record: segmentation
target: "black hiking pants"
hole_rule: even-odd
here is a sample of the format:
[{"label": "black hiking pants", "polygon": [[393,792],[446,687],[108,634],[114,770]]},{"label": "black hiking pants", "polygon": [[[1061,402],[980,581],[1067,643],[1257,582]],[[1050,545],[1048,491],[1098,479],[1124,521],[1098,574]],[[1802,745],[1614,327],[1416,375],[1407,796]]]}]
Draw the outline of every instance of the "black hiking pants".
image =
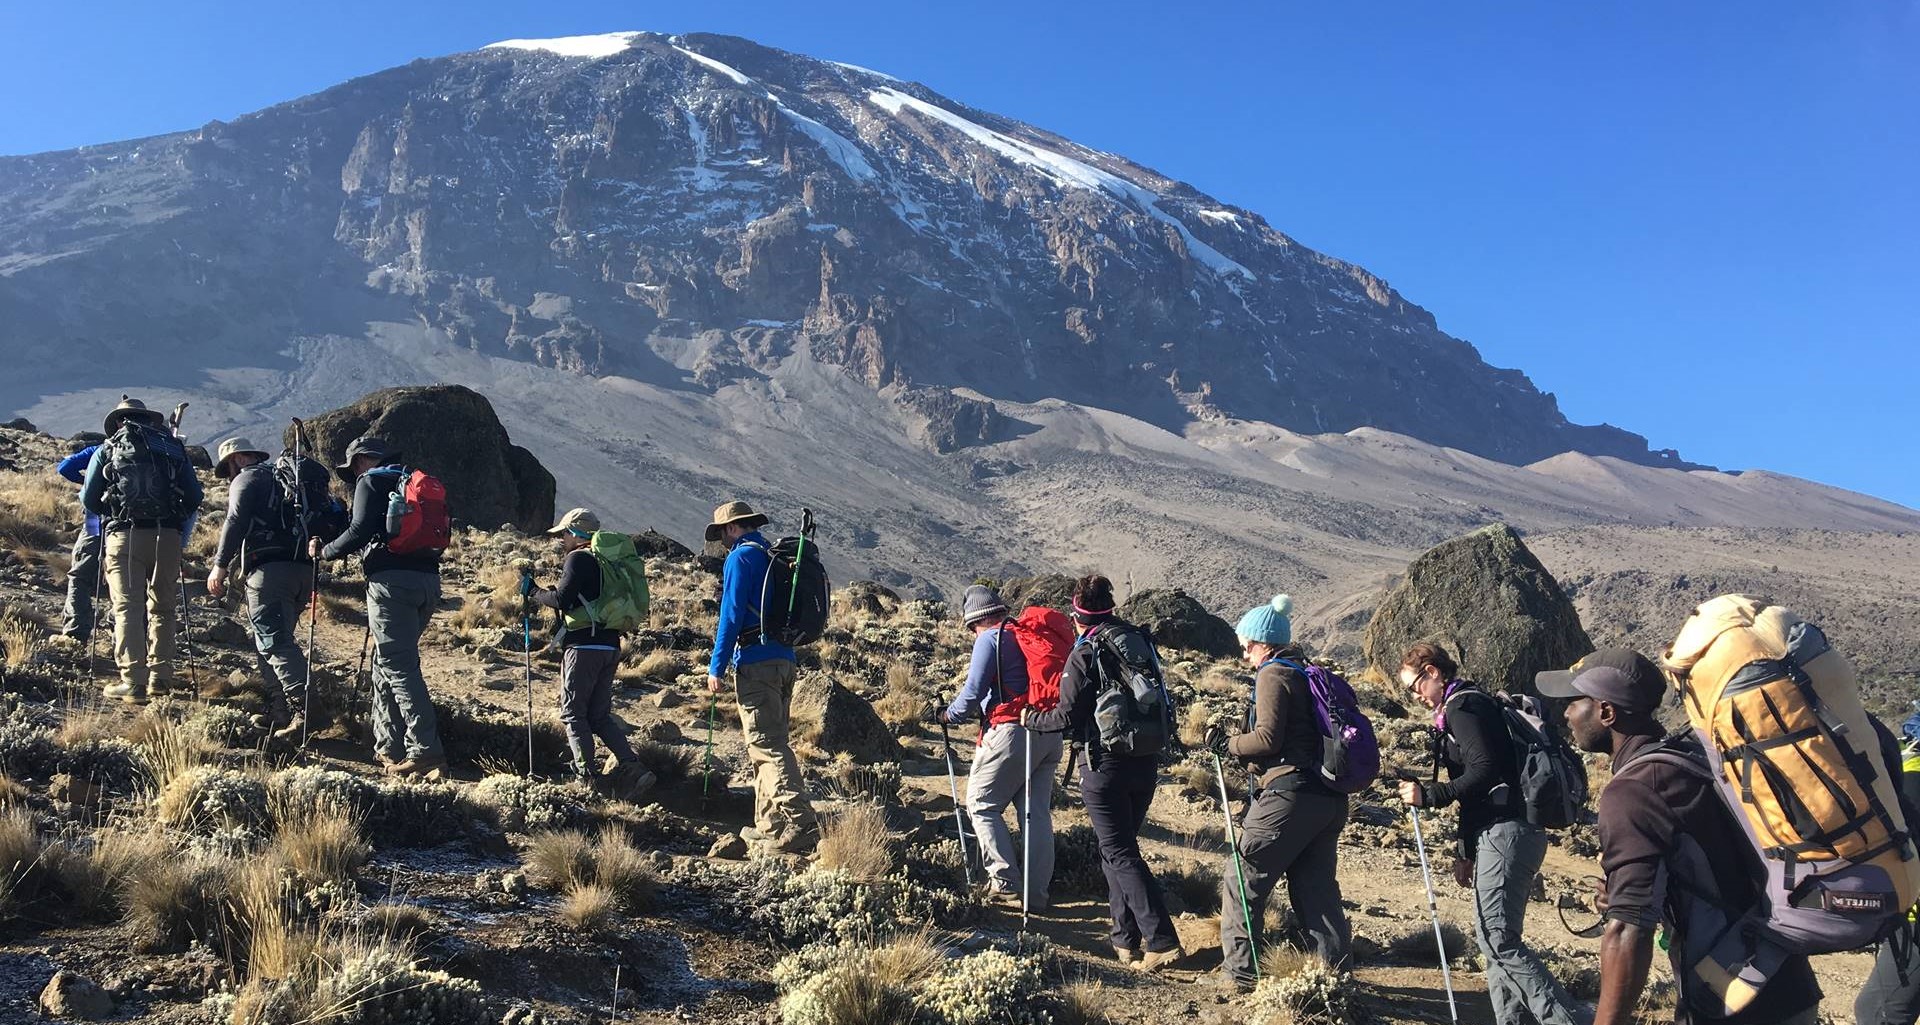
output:
[{"label": "black hiking pants", "polygon": [[1119,757],[1102,754],[1098,770],[1087,764],[1081,775],[1081,796],[1098,842],[1103,872],[1108,886],[1112,919],[1112,943],[1116,948],[1156,952],[1174,949],[1181,944],[1166,908],[1162,890],[1142,856],[1137,839],[1155,792],[1158,763],[1155,757]]},{"label": "black hiking pants", "polygon": [[1920,935],[1911,924],[1881,943],[1874,966],[1854,1005],[1855,1025],[1913,1025],[1920,1016]]}]

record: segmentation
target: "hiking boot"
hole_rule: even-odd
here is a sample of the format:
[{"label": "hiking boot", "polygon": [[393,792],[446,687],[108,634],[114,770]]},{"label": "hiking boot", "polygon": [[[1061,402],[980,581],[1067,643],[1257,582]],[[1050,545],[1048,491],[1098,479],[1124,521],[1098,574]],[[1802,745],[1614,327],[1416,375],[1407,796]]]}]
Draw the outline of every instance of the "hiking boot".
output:
[{"label": "hiking boot", "polygon": [[293,715],[282,725],[272,730],[272,738],[282,740],[297,739],[300,735],[305,726],[305,719],[299,715]]},{"label": "hiking boot", "polygon": [[804,854],[811,851],[818,845],[819,833],[817,827],[810,825],[804,827],[790,826],[771,842],[772,849],[782,854]]},{"label": "hiking boot", "polygon": [[1137,964],[1141,959],[1141,952],[1136,948],[1114,945],[1113,949],[1117,958],[1122,964],[1131,965]]},{"label": "hiking boot", "polygon": [[771,843],[776,839],[775,835],[764,831],[755,826],[743,826],[739,831],[739,836],[750,844],[762,844]]},{"label": "hiking boot", "polygon": [[986,900],[990,904],[1008,908],[1015,911],[1020,910],[1022,905],[1021,896],[1017,891],[994,889],[989,889]]},{"label": "hiking boot", "polygon": [[136,691],[130,684],[123,682],[118,682],[105,687],[102,692],[104,697],[134,704],[145,704],[148,700],[148,695],[142,691]]},{"label": "hiking boot", "polygon": [[443,755],[423,755],[416,758],[411,758],[388,766],[386,771],[391,775],[409,777],[430,778],[437,774],[448,762]]},{"label": "hiking boot", "polygon": [[1255,981],[1251,978],[1236,977],[1222,968],[1209,980],[1211,986],[1224,993],[1239,996],[1249,995],[1255,988]]},{"label": "hiking boot", "polygon": [[398,764],[400,760],[388,755],[384,752],[378,751],[374,751],[374,758],[383,770],[387,770]]},{"label": "hiking boot", "polygon": [[1186,953],[1182,947],[1177,946],[1166,950],[1146,952],[1134,966],[1139,971],[1143,973],[1151,973],[1176,962],[1185,957]]}]

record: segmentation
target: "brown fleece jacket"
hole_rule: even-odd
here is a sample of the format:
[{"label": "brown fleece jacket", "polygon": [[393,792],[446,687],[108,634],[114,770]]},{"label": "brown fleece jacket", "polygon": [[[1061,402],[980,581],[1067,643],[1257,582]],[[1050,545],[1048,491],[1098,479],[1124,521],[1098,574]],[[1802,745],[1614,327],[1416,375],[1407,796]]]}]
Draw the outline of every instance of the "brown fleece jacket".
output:
[{"label": "brown fleece jacket", "polygon": [[[1323,752],[1310,688],[1303,673],[1276,662],[1269,662],[1257,672],[1252,690],[1251,721],[1247,732],[1228,738],[1228,752],[1248,763],[1263,788],[1282,778],[1304,768],[1307,779],[1318,780],[1317,770]],[[1280,657],[1303,663],[1304,657],[1296,647],[1282,650]]]}]

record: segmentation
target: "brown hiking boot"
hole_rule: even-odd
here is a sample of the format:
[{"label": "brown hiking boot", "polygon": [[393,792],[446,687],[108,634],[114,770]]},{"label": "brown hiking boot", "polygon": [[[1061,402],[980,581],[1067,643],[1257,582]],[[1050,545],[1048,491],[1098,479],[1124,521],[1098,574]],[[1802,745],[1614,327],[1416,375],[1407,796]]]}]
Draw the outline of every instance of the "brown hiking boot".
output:
[{"label": "brown hiking boot", "polygon": [[134,690],[132,686],[124,682],[118,682],[107,686],[101,691],[104,697],[134,704],[144,704],[149,700],[145,692]]},{"label": "brown hiking boot", "polygon": [[1139,971],[1143,973],[1152,973],[1163,967],[1170,965],[1184,958],[1186,954],[1183,948],[1177,946],[1163,951],[1147,951],[1134,966]]},{"label": "brown hiking boot", "polygon": [[1141,952],[1134,948],[1115,945],[1113,949],[1117,958],[1122,964],[1131,965],[1137,964],[1141,959]]},{"label": "brown hiking boot", "polygon": [[281,740],[298,739],[305,725],[305,720],[302,716],[294,715],[285,724],[275,728],[272,732],[273,738]]},{"label": "brown hiking boot", "polygon": [[417,758],[411,758],[388,766],[386,772],[396,776],[422,778],[434,778],[447,763],[445,756],[424,755]]}]

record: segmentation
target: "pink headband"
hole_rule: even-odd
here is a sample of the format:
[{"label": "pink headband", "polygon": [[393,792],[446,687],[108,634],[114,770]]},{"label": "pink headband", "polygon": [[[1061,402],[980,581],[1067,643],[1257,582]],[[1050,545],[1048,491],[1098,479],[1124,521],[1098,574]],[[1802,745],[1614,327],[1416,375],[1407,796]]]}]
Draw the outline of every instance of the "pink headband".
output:
[{"label": "pink headband", "polygon": [[1080,615],[1091,616],[1108,615],[1114,612],[1113,606],[1103,610],[1092,610],[1082,607],[1076,599],[1072,603],[1073,610]]}]

